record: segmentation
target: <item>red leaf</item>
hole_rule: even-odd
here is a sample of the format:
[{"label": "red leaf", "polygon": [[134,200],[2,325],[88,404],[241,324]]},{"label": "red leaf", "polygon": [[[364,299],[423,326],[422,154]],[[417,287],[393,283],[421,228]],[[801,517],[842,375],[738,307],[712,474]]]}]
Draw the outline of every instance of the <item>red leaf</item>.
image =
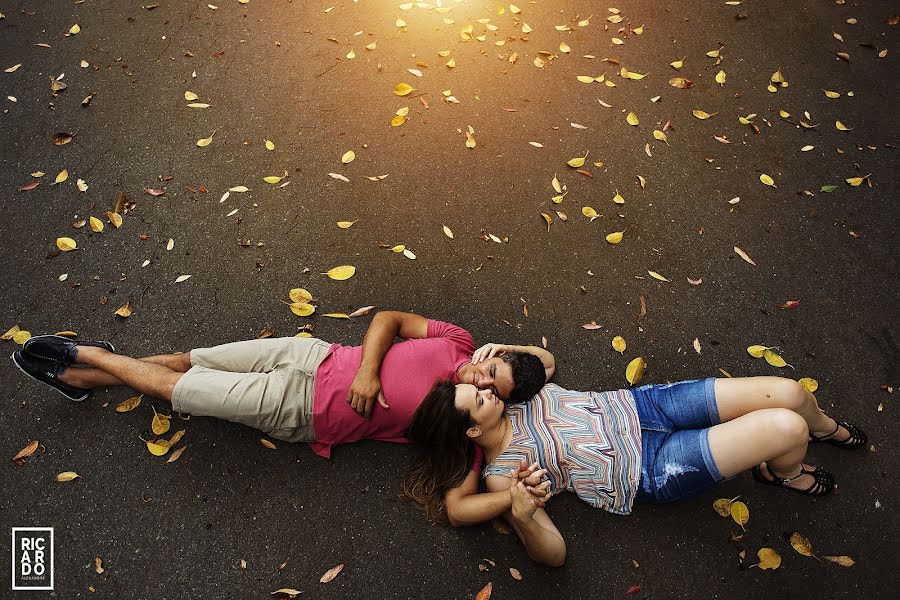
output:
[{"label": "red leaf", "polygon": [[780,306],[780,308],[785,309],[794,309],[798,307],[800,302],[799,300],[790,300]]},{"label": "red leaf", "polygon": [[18,188],[19,191],[27,191],[32,190],[41,185],[41,182],[37,181],[35,181],[22,186],[22,187]]},{"label": "red leaf", "polygon": [[593,177],[592,173],[586,170],[582,169],[576,169],[576,172],[584,176],[591,178]]},{"label": "red leaf", "polygon": [[702,278],[695,280],[692,279],[688,277],[687,279],[691,285],[700,285],[702,282]]},{"label": "red leaf", "polygon": [[625,592],[625,595],[629,595],[638,593],[641,589],[641,585],[640,584],[636,584],[632,586]]}]

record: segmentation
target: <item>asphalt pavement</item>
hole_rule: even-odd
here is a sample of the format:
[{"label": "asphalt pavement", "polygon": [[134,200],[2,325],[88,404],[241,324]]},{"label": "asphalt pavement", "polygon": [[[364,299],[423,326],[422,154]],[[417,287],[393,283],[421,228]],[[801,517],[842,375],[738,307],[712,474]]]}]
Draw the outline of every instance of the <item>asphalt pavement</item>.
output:
[{"label": "asphalt pavement", "polygon": [[[640,355],[648,363],[642,384],[722,375],[814,377],[821,407],[866,429],[871,446],[855,453],[814,446],[809,460],[836,473],[840,493],[816,500],[760,486],[744,474],[687,503],[637,507],[628,517],[609,515],[565,494],[552,500],[549,512],[568,541],[568,561],[560,570],[533,565],[517,540],[488,526],[458,529],[435,526],[397,495],[409,448],[374,441],[337,448],[327,461],[300,444],[265,448],[258,431],[211,419],[172,420],[188,447],[175,463],[147,452],[152,406],[167,412],[166,403],[147,398],[131,413],[112,410],[131,390],[101,390],[77,404],[18,374],[10,360],[0,365],[0,564],[9,565],[10,527],[55,527],[55,592],[11,592],[9,567],[0,567],[0,598],[270,599],[278,588],[300,589],[303,598],[472,598],[490,581],[494,598],[618,598],[638,584],[637,598],[888,598],[897,586],[897,323],[897,5],[888,1],[523,2],[518,6],[444,0],[443,7],[371,0],[70,2],[0,1],[0,241],[0,334],[15,325],[34,334],[73,330],[82,339],[110,339],[121,353],[138,356],[255,338],[268,328],[285,337],[307,328],[324,340],[358,345],[372,317],[328,318],[366,306],[414,312],[467,327],[477,342],[544,343],[558,357],[557,383],[572,389],[624,388],[626,364]],[[711,509],[716,498],[740,496],[751,512],[745,531]],[[796,531],[809,538],[817,556],[849,555],[852,567],[799,555],[784,537]],[[315,295],[316,314],[299,318],[284,304],[296,286]],[[751,344],[773,346],[792,367],[778,368],[747,354]],[[764,546],[783,557],[776,571],[750,567]],[[9,460],[32,439],[42,447],[21,467]],[[323,273],[341,264],[357,267],[349,280],[333,281]],[[319,583],[321,575],[339,563],[347,565],[332,582]],[[628,341],[623,356],[610,347],[616,334]],[[54,480],[64,470],[81,475],[68,483]],[[120,228],[106,216],[118,204]]]}]

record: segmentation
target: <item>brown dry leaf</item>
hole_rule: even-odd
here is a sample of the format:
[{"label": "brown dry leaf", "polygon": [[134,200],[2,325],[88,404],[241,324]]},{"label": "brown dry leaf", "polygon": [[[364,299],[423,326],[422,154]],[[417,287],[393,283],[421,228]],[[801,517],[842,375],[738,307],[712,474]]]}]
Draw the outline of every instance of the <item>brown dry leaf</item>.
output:
[{"label": "brown dry leaf", "polygon": [[492,590],[492,582],[488,582],[476,595],[475,600],[489,600],[491,596]]},{"label": "brown dry leaf", "polygon": [[179,448],[172,452],[172,453],[166,462],[168,463],[172,463],[178,460],[188,446],[186,445]]},{"label": "brown dry leaf", "polygon": [[346,565],[342,563],[330,569],[321,577],[320,582],[323,583],[327,583],[333,580],[341,571],[344,567]]},{"label": "brown dry leaf", "polygon": [[726,498],[721,498],[716,500],[713,504],[713,508],[719,515],[723,517],[727,517],[731,515],[731,508],[733,503],[737,498],[728,499]]},{"label": "brown dry leaf", "polygon": [[851,567],[856,562],[850,557],[845,555],[837,556],[833,556],[829,555],[827,556],[823,556],[822,558],[838,564],[845,567]]},{"label": "brown dry leaf", "polygon": [[511,576],[516,580],[520,582],[523,578],[519,570],[514,568],[510,568],[509,570]]},{"label": "brown dry leaf", "polygon": [[95,556],[95,570],[97,574],[103,574],[105,570],[102,566],[102,561],[101,557],[97,556],[96,558]]},{"label": "brown dry leaf", "polygon": [[54,134],[51,138],[52,143],[56,145],[63,145],[67,144],[71,142],[73,138],[73,134],[66,132],[61,132]]},{"label": "brown dry leaf", "polygon": [[740,248],[734,245],[734,251],[745,261],[753,266],[757,266],[756,264],[748,254]]},{"label": "brown dry leaf", "polygon": [[22,459],[30,456],[36,451],[39,445],[38,440],[33,440],[14,456],[12,460],[18,464],[24,464],[24,460],[23,462]]},{"label": "brown dry leaf", "polygon": [[347,316],[351,318],[367,315],[376,307],[374,305],[370,306],[363,307],[354,311]]},{"label": "brown dry leaf", "polygon": [[694,86],[694,81],[684,78],[680,77],[676,77],[669,80],[669,84],[674,87],[681,89],[688,89]]},{"label": "brown dry leaf", "polygon": [[285,594],[292,598],[294,598],[302,593],[301,591],[291,588],[281,588],[273,592],[269,595]]},{"label": "brown dry leaf", "polygon": [[267,448],[272,450],[277,449],[276,445],[268,439],[262,438],[258,441],[260,441],[261,445]]},{"label": "brown dry leaf", "polygon": [[811,544],[807,538],[806,538],[798,532],[793,532],[790,537],[791,546],[799,553],[805,556],[814,556]]},{"label": "brown dry leaf", "polygon": [[143,395],[138,395],[127,399],[123,401],[116,406],[114,410],[121,413],[127,412],[132,410],[138,406],[141,402]]}]

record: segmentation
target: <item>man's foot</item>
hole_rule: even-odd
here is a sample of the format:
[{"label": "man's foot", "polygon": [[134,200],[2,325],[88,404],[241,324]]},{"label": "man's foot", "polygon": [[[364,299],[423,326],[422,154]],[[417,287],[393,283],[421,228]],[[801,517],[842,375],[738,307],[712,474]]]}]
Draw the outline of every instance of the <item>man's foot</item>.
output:
[{"label": "man's foot", "polygon": [[758,466],[753,468],[752,473],[755,480],[763,484],[781,487],[785,487],[802,494],[817,496],[830,493],[836,486],[833,476],[826,471],[817,467],[801,463],[797,472],[785,474],[771,471],[765,461]]},{"label": "man's foot", "polygon": [[27,355],[21,351],[16,351],[11,357],[17,368],[29,377],[51,387],[73,401],[82,401],[90,395],[91,390],[72,386],[62,381],[60,377],[66,370],[66,366],[55,361]]},{"label": "man's foot", "polygon": [[817,431],[811,431],[810,436],[809,443],[825,442],[838,447],[845,448],[859,448],[865,446],[868,440],[867,435],[857,426],[849,422],[830,419],[833,424],[829,429]]},{"label": "man's foot", "polygon": [[78,346],[90,346],[102,348],[111,352],[115,352],[115,348],[110,342],[102,341],[76,341],[62,336],[52,335],[41,335],[33,337],[26,341],[23,347],[24,353],[32,357],[55,361],[68,365],[75,364],[77,360]]}]

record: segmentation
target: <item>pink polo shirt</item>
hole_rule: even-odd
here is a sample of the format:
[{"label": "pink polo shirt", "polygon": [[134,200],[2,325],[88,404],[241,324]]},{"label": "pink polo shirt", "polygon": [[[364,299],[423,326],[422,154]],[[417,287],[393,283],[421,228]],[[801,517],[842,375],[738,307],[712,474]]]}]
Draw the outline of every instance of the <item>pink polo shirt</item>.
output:
[{"label": "pink polo shirt", "polygon": [[314,389],[313,423],[317,441],[309,444],[314,452],[329,459],[332,445],[368,439],[406,443],[404,434],[416,410],[435,382],[442,379],[451,379],[457,383],[456,370],[464,363],[470,360],[475,348],[471,333],[450,323],[428,320],[427,338],[406,340],[394,344],[387,353],[380,369],[382,387],[389,409],[382,407],[376,402],[370,419],[364,419],[353,410],[347,400],[348,391],[361,363],[362,347],[334,344],[317,370]]}]

